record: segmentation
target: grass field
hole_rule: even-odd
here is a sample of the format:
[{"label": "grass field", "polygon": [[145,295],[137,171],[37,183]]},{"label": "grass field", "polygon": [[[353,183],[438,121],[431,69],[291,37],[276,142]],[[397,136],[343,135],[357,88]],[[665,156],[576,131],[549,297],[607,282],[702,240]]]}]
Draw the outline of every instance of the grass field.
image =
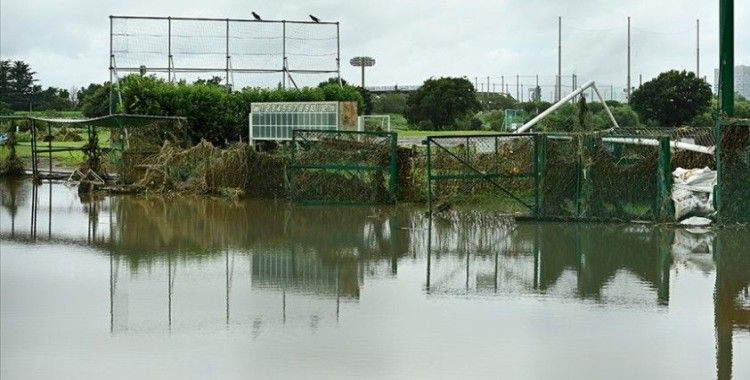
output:
[{"label": "grass field", "polygon": [[[77,167],[85,160],[85,156],[81,150],[68,152],[52,152],[52,157],[59,165],[69,167]],[[25,161],[29,161],[32,156],[31,142],[25,141],[18,141],[16,148],[16,153],[19,158]],[[75,148],[82,148],[87,142],[87,134],[83,132],[79,135],[84,139],[81,141],[52,141],[51,147],[56,148],[68,147]],[[98,134],[99,142],[99,146],[104,147],[109,147],[109,132],[103,132]],[[0,160],[4,160],[7,157],[8,151],[6,147],[0,145]],[[44,149],[48,147],[48,143],[40,141],[38,143],[39,148]],[[49,153],[42,153],[39,158],[45,159],[49,157]]]},{"label": "grass field", "polygon": [[410,129],[406,118],[401,114],[390,114],[391,124],[391,129],[398,134],[399,137],[414,137],[414,138],[430,136],[447,136],[473,134],[494,134],[498,133],[497,131],[483,130],[461,130],[439,131],[434,131]]}]

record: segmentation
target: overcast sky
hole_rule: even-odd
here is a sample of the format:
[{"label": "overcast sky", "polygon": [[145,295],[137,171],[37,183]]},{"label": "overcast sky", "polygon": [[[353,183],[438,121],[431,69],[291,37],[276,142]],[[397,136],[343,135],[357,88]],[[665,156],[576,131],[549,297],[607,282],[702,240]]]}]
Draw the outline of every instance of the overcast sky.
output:
[{"label": "overcast sky", "polygon": [[[0,53],[2,59],[25,60],[31,64],[42,84],[67,88],[108,80],[109,15],[191,16],[245,18],[254,10],[267,19],[306,19],[309,12],[327,21],[340,21],[341,35],[342,74],[345,79],[358,83],[360,73],[347,62],[354,55],[372,55],[378,63],[366,73],[368,85],[418,84],[428,77],[449,75],[485,78],[492,75],[491,83],[499,83],[500,76],[531,75],[541,74],[543,83],[552,81],[557,68],[557,15],[563,16],[562,69],[564,74],[575,72],[582,78],[623,87],[626,76],[626,18],[632,16],[632,67],[633,83],[641,73],[645,80],[668,68],[695,70],[695,19],[701,18],[701,72],[711,83],[718,58],[718,1],[699,0],[595,0],[565,1],[561,0],[439,1],[382,0],[378,1],[312,0],[299,1],[175,0],[0,0]],[[735,3],[735,59],[737,64],[750,64],[750,0]]]}]

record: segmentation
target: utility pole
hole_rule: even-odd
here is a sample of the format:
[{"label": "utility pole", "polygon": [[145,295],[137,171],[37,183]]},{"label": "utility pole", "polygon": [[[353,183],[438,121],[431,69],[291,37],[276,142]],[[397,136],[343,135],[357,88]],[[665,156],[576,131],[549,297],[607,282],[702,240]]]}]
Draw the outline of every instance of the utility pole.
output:
[{"label": "utility pole", "polygon": [[501,92],[507,92],[505,88],[505,86],[504,75],[501,75]]},{"label": "utility pole", "polygon": [[700,20],[696,18],[696,77],[700,79]]},{"label": "utility pole", "polygon": [[642,74],[639,74],[639,89],[642,85]]},{"label": "utility pole", "polygon": [[478,77],[475,76],[475,84],[474,82],[475,91],[478,91],[479,90]]},{"label": "utility pole", "polygon": [[487,96],[489,96],[490,92],[490,78],[491,77],[487,76]]},{"label": "utility pole", "polygon": [[519,100],[520,98],[520,87],[519,76],[517,73],[516,78],[516,100]]},{"label": "utility pole", "polygon": [[630,77],[631,69],[631,59],[630,34],[630,30],[631,20],[629,15],[627,21],[627,102],[629,102],[631,97],[631,75]]},{"label": "utility pole", "polygon": [[561,74],[561,16],[558,16],[558,66],[557,81],[556,96],[555,101],[559,101],[562,96],[561,93],[561,79],[562,81]]}]

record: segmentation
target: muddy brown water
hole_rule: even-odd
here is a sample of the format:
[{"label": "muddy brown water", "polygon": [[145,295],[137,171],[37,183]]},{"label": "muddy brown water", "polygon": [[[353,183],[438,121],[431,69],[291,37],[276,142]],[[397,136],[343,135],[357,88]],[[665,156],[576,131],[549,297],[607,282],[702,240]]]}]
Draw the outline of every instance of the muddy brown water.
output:
[{"label": "muddy brown water", "polygon": [[0,180],[0,379],[265,378],[622,378],[749,379],[750,371],[750,229],[738,227],[701,232],[637,225],[522,223],[474,211],[427,219],[422,207],[302,207],[271,200],[232,201],[194,197],[83,196],[57,182],[33,186],[30,180]]}]

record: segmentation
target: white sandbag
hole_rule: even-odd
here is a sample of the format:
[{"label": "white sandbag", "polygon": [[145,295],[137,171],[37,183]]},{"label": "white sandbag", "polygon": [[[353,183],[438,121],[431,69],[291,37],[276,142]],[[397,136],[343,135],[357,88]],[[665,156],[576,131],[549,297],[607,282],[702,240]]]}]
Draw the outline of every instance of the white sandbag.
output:
[{"label": "white sandbag", "polygon": [[702,217],[694,216],[693,217],[687,218],[681,221],[680,223],[681,225],[692,226],[706,226],[711,224],[712,222],[710,219]]},{"label": "white sandbag", "polygon": [[676,220],[680,220],[689,215],[694,215],[706,217],[710,217],[714,216],[716,212],[713,207],[713,189],[716,183],[716,172],[707,167],[698,169],[689,169],[677,168],[673,173],[673,178],[672,199],[674,203],[675,213]]}]

